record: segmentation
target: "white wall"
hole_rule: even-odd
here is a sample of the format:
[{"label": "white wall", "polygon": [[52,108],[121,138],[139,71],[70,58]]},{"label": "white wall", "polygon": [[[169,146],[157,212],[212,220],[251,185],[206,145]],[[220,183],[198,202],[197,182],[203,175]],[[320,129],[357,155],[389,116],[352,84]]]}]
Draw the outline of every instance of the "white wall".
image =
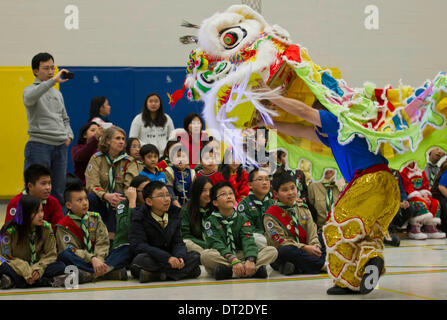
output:
[{"label": "white wall", "polygon": [[[27,66],[34,54],[41,51],[48,51],[54,55],[56,64],[83,66],[184,66],[193,45],[186,46],[179,43],[178,38],[195,30],[179,27],[183,19],[197,24],[215,12],[225,10],[229,5],[242,3],[236,0],[193,0],[187,1],[171,0],[10,0],[0,0],[0,41],[1,45],[0,66]],[[446,39],[447,29],[445,18],[447,11],[447,0],[262,0],[263,15],[270,24],[278,24],[288,30],[293,41],[308,48],[312,58],[318,65],[339,67],[343,77],[351,86],[361,86],[367,79],[381,86],[389,83],[396,87],[399,80],[414,86],[421,84],[425,79],[434,77],[438,71],[447,71],[446,53],[447,49]],[[379,30],[367,30],[364,24],[369,15],[363,12],[368,5],[374,5],[379,9]],[[65,21],[70,14],[63,13],[68,5],[75,5],[79,10],[79,29],[66,30]]]}]

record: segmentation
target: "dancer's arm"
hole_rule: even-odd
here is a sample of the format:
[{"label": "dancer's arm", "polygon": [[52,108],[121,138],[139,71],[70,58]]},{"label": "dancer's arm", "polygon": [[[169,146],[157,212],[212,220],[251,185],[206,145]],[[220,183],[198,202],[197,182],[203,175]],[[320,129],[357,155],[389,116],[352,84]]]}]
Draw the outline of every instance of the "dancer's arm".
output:
[{"label": "dancer's arm", "polygon": [[[311,107],[298,100],[282,96],[278,93],[275,97],[271,98],[268,100],[278,107],[291,114],[298,116],[303,119],[317,126],[321,127],[321,122],[319,112],[318,110]],[[271,92],[272,90],[264,81],[258,80],[259,86],[256,88],[258,92]]]},{"label": "dancer's arm", "polygon": [[279,96],[270,100],[271,102],[285,111],[291,114],[298,116],[303,119],[317,126],[321,127],[321,123],[319,111],[308,106],[300,101],[295,99]]},{"label": "dancer's arm", "polygon": [[314,127],[310,127],[297,124],[281,122],[275,122],[275,128],[279,131],[290,136],[299,137],[307,139],[313,141],[313,142],[322,143],[318,137],[315,131]]}]

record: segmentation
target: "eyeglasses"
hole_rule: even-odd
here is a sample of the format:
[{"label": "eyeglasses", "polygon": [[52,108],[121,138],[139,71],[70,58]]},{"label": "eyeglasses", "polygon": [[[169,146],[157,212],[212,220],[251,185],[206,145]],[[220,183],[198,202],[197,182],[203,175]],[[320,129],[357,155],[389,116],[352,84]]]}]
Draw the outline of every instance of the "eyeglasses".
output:
[{"label": "eyeglasses", "polygon": [[166,194],[162,194],[151,197],[152,199],[159,198],[170,198],[170,194],[168,193]]},{"label": "eyeglasses", "polygon": [[270,181],[270,179],[268,176],[264,178],[259,178],[252,180],[254,181],[261,182],[265,182],[263,181],[268,182]]},{"label": "eyeglasses", "polygon": [[227,197],[233,197],[235,196],[234,193],[222,193],[216,196],[216,198],[218,198],[222,196],[229,198]]},{"label": "eyeglasses", "polygon": [[44,66],[46,67],[41,67],[42,70],[49,71],[50,70],[54,71],[55,69],[55,67],[53,66]]},{"label": "eyeglasses", "polygon": [[140,145],[131,145],[130,148],[133,149],[137,149],[141,148]]}]

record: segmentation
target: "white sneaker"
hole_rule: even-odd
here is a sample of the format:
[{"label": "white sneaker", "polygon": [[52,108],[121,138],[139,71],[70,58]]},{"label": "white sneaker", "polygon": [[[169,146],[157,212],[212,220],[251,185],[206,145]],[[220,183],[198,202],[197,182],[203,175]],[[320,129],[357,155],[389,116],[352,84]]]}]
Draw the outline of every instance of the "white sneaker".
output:
[{"label": "white sneaker", "polygon": [[445,233],[438,230],[435,225],[425,225],[424,227],[424,231],[428,238],[429,239],[441,239],[446,238],[446,234]]},{"label": "white sneaker", "polygon": [[427,234],[421,232],[417,233],[413,233],[409,232],[408,235],[409,238],[415,240],[424,240],[428,238]]}]

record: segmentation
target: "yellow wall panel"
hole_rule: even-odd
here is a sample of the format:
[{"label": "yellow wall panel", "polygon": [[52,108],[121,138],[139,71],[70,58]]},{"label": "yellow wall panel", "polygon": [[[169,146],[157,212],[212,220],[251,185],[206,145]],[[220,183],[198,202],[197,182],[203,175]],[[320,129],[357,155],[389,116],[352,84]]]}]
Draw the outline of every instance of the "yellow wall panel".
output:
[{"label": "yellow wall panel", "polygon": [[25,87],[33,83],[35,77],[32,72],[30,66],[26,67],[0,67],[0,108],[2,116],[0,119],[0,144],[2,149],[0,159],[0,175],[1,179],[0,188],[0,199],[9,199],[20,192],[23,188],[24,148],[28,138],[27,131],[28,127],[25,107],[23,103],[22,94]]}]

